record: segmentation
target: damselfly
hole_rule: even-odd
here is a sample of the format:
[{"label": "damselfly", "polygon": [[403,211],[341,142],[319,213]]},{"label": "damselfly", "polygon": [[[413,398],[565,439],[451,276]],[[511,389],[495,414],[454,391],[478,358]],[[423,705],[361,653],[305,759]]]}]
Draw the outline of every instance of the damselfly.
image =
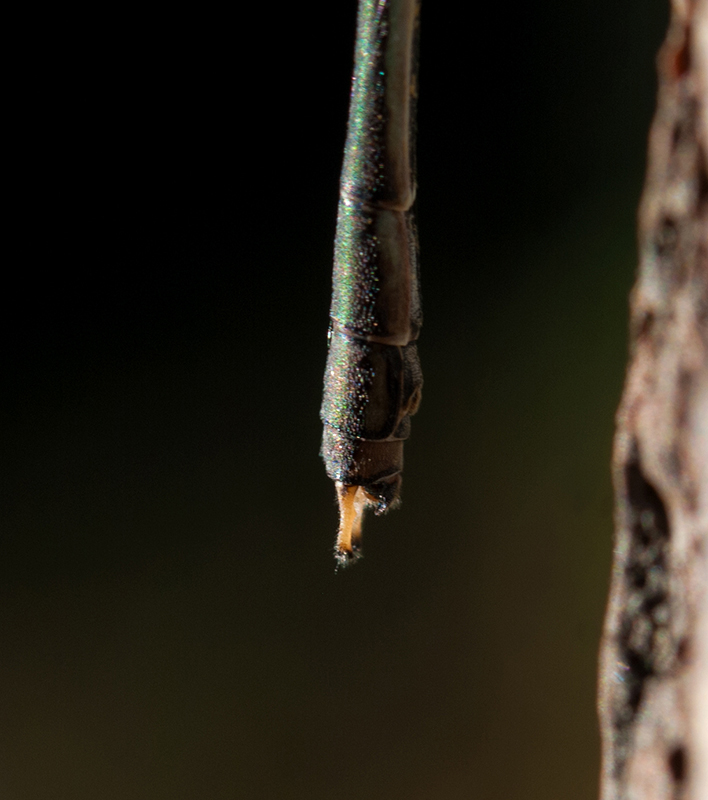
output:
[{"label": "damselfly", "polygon": [[328,475],[335,481],[340,509],[340,526],[335,552],[338,563],[345,566],[360,555],[362,514],[370,504],[379,515],[398,502],[403,464],[403,444],[410,431],[410,417],[416,412],[421,398],[422,378],[416,344],[422,320],[418,283],[417,238],[412,212],[416,192],[414,142],[419,0],[360,0],[355,59],[336,233],[328,355],[321,415],[324,425],[322,452]]}]

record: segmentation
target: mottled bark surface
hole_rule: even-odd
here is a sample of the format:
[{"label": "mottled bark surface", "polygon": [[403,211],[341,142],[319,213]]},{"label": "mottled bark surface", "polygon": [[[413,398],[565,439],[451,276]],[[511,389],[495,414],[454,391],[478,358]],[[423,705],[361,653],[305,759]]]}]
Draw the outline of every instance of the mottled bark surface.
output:
[{"label": "mottled bark surface", "polygon": [[639,214],[640,265],[631,300],[630,361],[618,416],[613,463],[616,498],[616,537],[612,584],[600,662],[599,703],[603,742],[602,800],[706,800],[708,793],[708,180],[708,1],[673,0],[669,31],[659,56],[659,97],[650,137],[647,178]]}]

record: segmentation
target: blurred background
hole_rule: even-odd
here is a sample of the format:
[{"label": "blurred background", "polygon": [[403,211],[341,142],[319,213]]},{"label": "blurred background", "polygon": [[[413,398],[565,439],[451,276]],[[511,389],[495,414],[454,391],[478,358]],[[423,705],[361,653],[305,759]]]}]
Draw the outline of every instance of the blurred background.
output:
[{"label": "blurred background", "polygon": [[403,506],[388,517],[366,519],[363,562],[335,575],[332,549],[338,521],[334,491],[319,458],[319,406],[326,351],[332,246],[355,32],[355,1],[302,4],[248,4],[233,15],[195,6],[181,15],[113,8],[73,19],[67,11],[32,28],[18,72],[29,81],[12,122],[18,145],[9,154],[23,177],[12,190],[13,286],[6,283],[0,437],[0,792],[8,800],[76,799],[413,800],[590,800],[598,793],[599,745],[595,712],[596,657],[609,576],[612,534],[611,439],[626,357],[627,298],[635,266],[635,221],[655,92],[654,59],[669,16],[664,0],[548,0],[523,7],[423,2],[421,41],[418,210],[425,322],[419,346],[426,384],[406,452]]}]

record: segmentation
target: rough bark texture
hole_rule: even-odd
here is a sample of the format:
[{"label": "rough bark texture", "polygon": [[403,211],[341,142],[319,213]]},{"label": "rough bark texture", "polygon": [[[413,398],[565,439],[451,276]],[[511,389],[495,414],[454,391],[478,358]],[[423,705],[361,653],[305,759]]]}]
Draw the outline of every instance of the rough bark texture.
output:
[{"label": "rough bark texture", "polygon": [[672,0],[672,15],[667,38],[659,54],[659,92],[657,109],[650,136],[647,178],[639,214],[640,265],[631,300],[630,361],[618,416],[613,465],[616,497],[616,536],[612,583],[600,661],[599,705],[603,742],[601,800],[708,800],[708,175],[708,0]]}]

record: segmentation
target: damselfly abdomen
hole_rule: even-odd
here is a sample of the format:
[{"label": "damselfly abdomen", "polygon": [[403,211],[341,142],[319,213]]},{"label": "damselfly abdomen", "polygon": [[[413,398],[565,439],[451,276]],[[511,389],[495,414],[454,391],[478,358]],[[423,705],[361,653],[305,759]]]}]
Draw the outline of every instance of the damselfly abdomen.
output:
[{"label": "damselfly abdomen", "polygon": [[370,504],[379,515],[399,500],[404,443],[410,432],[410,419],[420,403],[422,380],[416,345],[422,319],[418,282],[417,237],[412,211],[416,191],[414,141],[419,0],[360,0],[354,71],[337,222],[328,353],[321,417],[324,424],[322,451],[328,474],[335,482],[340,506],[340,526],[335,553],[339,564],[347,564],[360,554],[362,510]]}]

